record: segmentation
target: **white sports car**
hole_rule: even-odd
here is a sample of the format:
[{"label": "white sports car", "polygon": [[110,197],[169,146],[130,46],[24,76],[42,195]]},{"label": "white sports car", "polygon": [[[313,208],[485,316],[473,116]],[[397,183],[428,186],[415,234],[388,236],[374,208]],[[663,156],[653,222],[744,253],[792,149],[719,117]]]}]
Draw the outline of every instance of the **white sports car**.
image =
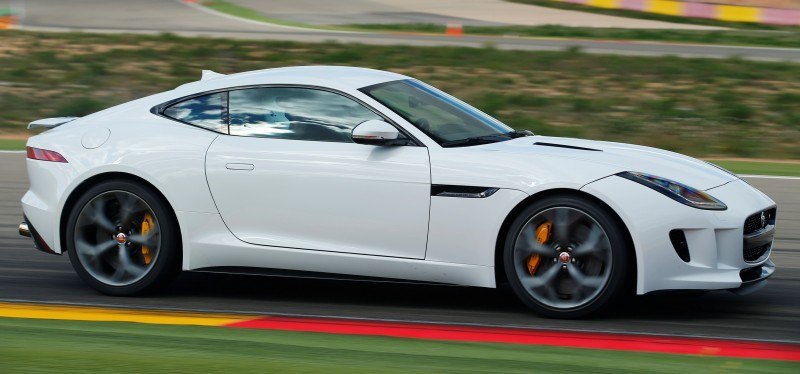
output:
[{"label": "white sports car", "polygon": [[340,67],[293,67],[224,75],[204,70],[202,80],[79,118],[52,118],[32,122],[29,127],[53,128],[28,140],[27,165],[31,186],[22,200],[25,217],[19,232],[32,237],[40,251],[68,255],[80,278],[101,292],[114,295],[130,295],[155,289],[181,270],[393,279],[484,287],[508,282],[520,299],[534,310],[550,317],[580,317],[601,309],[625,293],[645,294],[660,291],[724,289],[742,291],[757,289],[775,268],[769,257],[775,229],[776,205],[772,200],[731,173],[703,161],[667,151],[625,144],[541,136],[513,129],[452,96],[407,76],[369,69]]}]

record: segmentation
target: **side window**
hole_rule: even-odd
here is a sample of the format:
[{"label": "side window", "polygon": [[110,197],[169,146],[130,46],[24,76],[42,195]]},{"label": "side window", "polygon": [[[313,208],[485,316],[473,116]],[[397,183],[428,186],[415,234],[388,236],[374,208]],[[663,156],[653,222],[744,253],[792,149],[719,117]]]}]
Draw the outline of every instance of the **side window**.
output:
[{"label": "side window", "polygon": [[353,128],[364,121],[382,118],[355,101],[340,95],[326,91],[303,88],[265,87],[249,89],[235,90],[229,92],[229,109],[230,123],[229,130],[231,135],[299,140],[339,142],[351,142],[351,133]]},{"label": "side window", "polygon": [[174,104],[163,111],[163,114],[169,117],[198,126],[222,133],[228,133],[225,115],[226,93],[216,93],[197,97]]}]

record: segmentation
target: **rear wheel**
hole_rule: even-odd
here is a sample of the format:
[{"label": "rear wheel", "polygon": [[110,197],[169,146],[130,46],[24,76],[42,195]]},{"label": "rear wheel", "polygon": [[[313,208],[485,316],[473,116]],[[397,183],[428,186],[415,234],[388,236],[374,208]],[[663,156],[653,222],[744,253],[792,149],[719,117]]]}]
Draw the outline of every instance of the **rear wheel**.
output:
[{"label": "rear wheel", "polygon": [[177,225],[171,211],[161,197],[150,189],[132,181],[122,180],[104,181],[91,188],[82,195],[73,207],[68,219],[66,234],[67,250],[73,267],[82,279],[100,292],[112,295],[132,295],[153,290],[167,281],[179,271],[181,251]]},{"label": "rear wheel", "polygon": [[523,302],[535,311],[548,317],[563,318],[578,318],[594,313],[610,304],[626,290],[625,284],[628,272],[628,246],[623,229],[605,209],[590,200],[571,196],[554,196],[537,201],[522,211],[512,224],[506,238],[504,252],[505,271],[512,289]]}]

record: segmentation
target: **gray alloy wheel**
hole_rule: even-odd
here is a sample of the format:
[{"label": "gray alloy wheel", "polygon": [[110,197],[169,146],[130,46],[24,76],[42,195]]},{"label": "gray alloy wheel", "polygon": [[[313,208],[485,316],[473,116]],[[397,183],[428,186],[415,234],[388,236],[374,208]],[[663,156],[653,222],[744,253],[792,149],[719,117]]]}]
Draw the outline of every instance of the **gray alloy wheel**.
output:
[{"label": "gray alloy wheel", "polygon": [[[527,221],[517,235],[514,246],[514,261],[516,274],[524,289],[537,301],[547,306],[558,309],[568,309],[582,306],[595,299],[609,282],[613,264],[611,253],[611,246],[607,234],[597,221],[585,212],[572,207],[554,207],[539,212]],[[537,238],[537,229],[541,227],[549,227],[546,241],[542,242]],[[532,257],[536,257],[537,266],[531,271]]]},{"label": "gray alloy wheel", "polygon": [[104,192],[94,197],[85,204],[78,214],[74,230],[74,247],[78,259],[85,270],[95,279],[109,286],[127,286],[138,282],[148,274],[159,259],[162,245],[160,224],[152,208],[140,197],[130,191],[113,190]]},{"label": "gray alloy wheel", "polygon": [[64,245],[73,267],[80,278],[93,288],[107,295],[128,296],[159,290],[170,280],[181,271],[182,254],[181,231],[174,212],[167,200],[155,188],[144,183],[126,178],[109,178],[93,185],[82,192],[71,206],[66,222]]},{"label": "gray alloy wheel", "polygon": [[553,318],[581,318],[603,310],[631,290],[635,280],[635,271],[631,272],[629,264],[635,264],[635,257],[624,224],[611,209],[590,198],[571,193],[563,195],[554,195],[538,198],[519,212],[514,218],[506,232],[503,243],[503,265],[509,285],[522,302],[541,315]]}]

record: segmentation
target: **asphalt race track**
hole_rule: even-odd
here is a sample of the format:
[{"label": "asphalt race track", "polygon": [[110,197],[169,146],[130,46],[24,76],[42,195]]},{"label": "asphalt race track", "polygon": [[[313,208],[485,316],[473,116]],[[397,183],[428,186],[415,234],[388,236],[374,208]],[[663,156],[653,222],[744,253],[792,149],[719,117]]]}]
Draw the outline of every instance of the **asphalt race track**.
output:
[{"label": "asphalt race track", "polygon": [[523,38],[511,37],[469,36],[457,37],[403,34],[383,34],[321,31],[263,24],[211,13],[196,6],[190,6],[177,1],[153,0],[142,0],[134,2],[122,0],[26,0],[25,11],[18,28],[25,30],[56,31],[78,31],[116,33],[150,33],[171,32],[177,35],[312,42],[335,41],[345,43],[358,43],[380,45],[445,46],[482,47],[489,45],[499,49],[512,50],[562,50],[576,47],[588,53],[653,56],[671,55],[685,57],[727,58],[736,57],[755,60],[800,62],[800,49],[782,48],[723,46],[641,42],[627,42]]},{"label": "asphalt race track", "polygon": [[17,228],[22,216],[19,200],[28,186],[23,153],[0,153],[0,300],[42,302],[173,309],[339,317],[541,328],[735,338],[800,343],[800,193],[800,180],[768,179],[751,179],[747,180],[772,197],[779,204],[777,240],[772,256],[779,268],[765,288],[754,294],[742,296],[723,291],[699,295],[670,295],[635,297],[606,316],[590,320],[570,321],[544,319],[526,310],[508,289],[486,289],[462,287],[258,277],[251,276],[193,273],[184,273],[166,291],[153,296],[129,298],[111,297],[98,294],[80,281],[65,256],[55,256],[36,251],[30,239],[17,235]]}]

